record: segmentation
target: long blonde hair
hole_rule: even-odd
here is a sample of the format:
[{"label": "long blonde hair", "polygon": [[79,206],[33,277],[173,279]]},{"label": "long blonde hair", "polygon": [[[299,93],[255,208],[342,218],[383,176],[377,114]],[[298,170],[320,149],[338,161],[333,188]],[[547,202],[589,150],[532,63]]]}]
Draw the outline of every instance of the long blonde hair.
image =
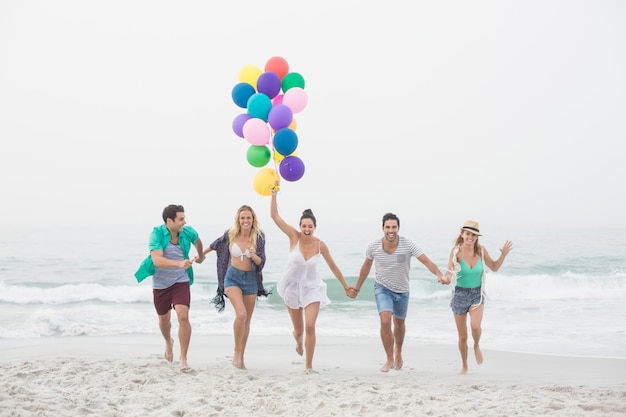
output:
[{"label": "long blonde hair", "polygon": [[250,240],[249,245],[256,250],[256,245],[258,236],[263,234],[258,224],[257,217],[254,211],[249,205],[243,205],[237,210],[233,227],[229,230],[228,234],[229,242],[229,246],[231,246],[235,239],[241,232],[241,226],[239,220],[240,215],[242,211],[247,211],[251,212],[252,216],[252,223]]}]

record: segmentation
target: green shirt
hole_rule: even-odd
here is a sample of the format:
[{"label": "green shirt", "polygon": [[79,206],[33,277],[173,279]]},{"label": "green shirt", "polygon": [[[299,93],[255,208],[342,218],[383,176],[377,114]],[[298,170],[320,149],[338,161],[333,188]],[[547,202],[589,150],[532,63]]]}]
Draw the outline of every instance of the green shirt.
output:
[{"label": "green shirt", "polygon": [[483,271],[483,264],[482,259],[478,258],[478,261],[474,267],[470,268],[465,261],[461,258],[460,265],[460,272],[458,273],[456,285],[463,288],[475,288],[481,286],[481,282]]},{"label": "green shirt", "polygon": [[[155,227],[150,235],[149,244],[149,250],[164,250],[170,241],[171,235],[165,224]],[[198,238],[198,234],[192,227],[185,225],[179,236],[179,245],[185,259],[189,259],[189,253],[191,245],[196,243]],[[155,267],[151,255],[148,255],[143,261],[135,274],[137,281],[140,282],[150,276],[154,275]],[[194,274],[191,266],[186,271],[189,277],[190,286],[193,283]]]}]

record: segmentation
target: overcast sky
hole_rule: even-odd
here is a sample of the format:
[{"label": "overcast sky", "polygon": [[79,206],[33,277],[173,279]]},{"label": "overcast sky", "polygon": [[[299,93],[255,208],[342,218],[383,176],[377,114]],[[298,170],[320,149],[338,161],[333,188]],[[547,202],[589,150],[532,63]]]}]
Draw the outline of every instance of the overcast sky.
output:
[{"label": "overcast sky", "polygon": [[343,228],[380,228],[381,215],[390,210],[412,227],[454,229],[471,217],[488,229],[539,228],[550,226],[623,226],[626,207],[624,148],[626,141],[626,1],[554,1],[288,1],[44,1],[0,0],[0,137],[2,142],[0,227],[59,225],[149,228],[160,223],[162,208],[169,203],[184,204],[190,224],[218,233],[232,224],[236,208],[245,203],[255,207],[264,225],[269,228],[269,198],[258,195],[251,184],[258,169],[246,162],[247,141],[235,135],[230,123],[243,110],[232,103],[231,92],[244,65],[263,67],[269,58],[281,55],[305,79],[308,104],[296,117],[299,142],[297,153],[306,166],[304,178],[284,184],[278,197],[283,217],[295,225],[303,208],[313,208],[320,224]]}]

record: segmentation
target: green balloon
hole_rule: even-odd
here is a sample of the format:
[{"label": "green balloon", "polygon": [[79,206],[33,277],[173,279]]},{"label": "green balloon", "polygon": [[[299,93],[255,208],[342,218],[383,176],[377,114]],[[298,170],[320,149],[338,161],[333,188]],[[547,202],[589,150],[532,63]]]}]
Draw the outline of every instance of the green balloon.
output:
[{"label": "green balloon", "polygon": [[248,149],[246,156],[248,161],[252,166],[257,167],[262,167],[266,165],[270,161],[271,157],[271,153],[268,147],[264,145],[256,146],[258,145],[251,145]]},{"label": "green balloon", "polygon": [[301,74],[294,72],[290,72],[284,76],[281,87],[282,87],[283,92],[287,92],[290,88],[297,87],[304,89],[305,83],[304,79]]}]

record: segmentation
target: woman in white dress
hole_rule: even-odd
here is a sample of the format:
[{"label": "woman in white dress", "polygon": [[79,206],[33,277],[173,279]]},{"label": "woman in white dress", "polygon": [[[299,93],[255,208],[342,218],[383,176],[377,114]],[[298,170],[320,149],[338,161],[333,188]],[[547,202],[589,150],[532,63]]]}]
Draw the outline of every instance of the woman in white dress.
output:
[{"label": "woman in white dress", "polygon": [[299,230],[287,224],[278,213],[276,192],[272,192],[270,213],[273,220],[280,229],[289,237],[290,248],[285,275],[277,284],[277,290],[287,306],[290,317],[293,324],[293,335],[296,341],[296,351],[300,356],[306,350],[306,360],[305,369],[307,373],[314,372],[312,364],[316,340],[315,325],[321,304],[330,304],[326,292],[327,286],[316,271],[320,256],[324,258],[330,269],[342,285],[347,295],[353,299],[357,294],[353,287],[348,286],[340,270],[333,259],[326,244],[313,235],[317,225],[315,217],[310,209],[305,210],[300,218]]}]

